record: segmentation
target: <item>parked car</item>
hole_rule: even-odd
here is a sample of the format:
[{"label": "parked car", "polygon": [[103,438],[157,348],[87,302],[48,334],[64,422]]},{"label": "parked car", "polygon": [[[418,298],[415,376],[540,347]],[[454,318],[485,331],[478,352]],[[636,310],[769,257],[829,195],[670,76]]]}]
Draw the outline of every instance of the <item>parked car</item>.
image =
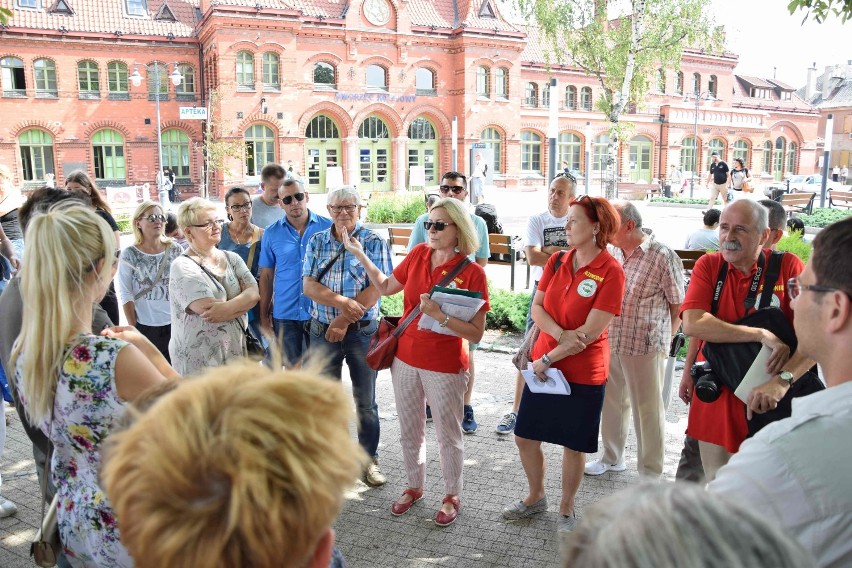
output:
[{"label": "parked car", "polygon": [[[782,190],[786,193],[808,192],[820,194],[822,185],[822,176],[817,174],[811,174],[807,175],[794,175],[785,180],[773,182],[764,186],[764,194],[768,197],[772,197],[774,190]],[[829,180],[827,183],[827,191],[832,189],[841,190],[841,184]]]}]

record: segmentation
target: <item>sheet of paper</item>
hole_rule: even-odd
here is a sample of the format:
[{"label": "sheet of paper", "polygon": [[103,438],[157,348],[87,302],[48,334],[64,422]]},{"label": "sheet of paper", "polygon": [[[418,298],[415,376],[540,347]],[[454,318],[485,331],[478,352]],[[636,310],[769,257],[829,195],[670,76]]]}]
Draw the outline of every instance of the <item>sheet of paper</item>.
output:
[{"label": "sheet of paper", "polygon": [[765,383],[771,379],[771,375],[766,370],[766,364],[772,352],[770,348],[764,345],[761,349],[742,381],[736,390],[735,395],[745,403],[748,396],[752,389]]},{"label": "sheet of paper", "polygon": [[530,363],[527,369],[521,371],[522,376],[524,377],[525,381],[531,392],[548,394],[563,395],[567,396],[571,394],[571,389],[569,384],[562,373],[559,369],[549,368],[545,374],[548,380],[544,381],[539,378],[532,369],[532,364]]},{"label": "sheet of paper", "polygon": [[[464,321],[469,322],[485,303],[482,299],[457,294],[435,293],[430,297],[439,304],[443,313]],[[418,323],[418,328],[432,331],[436,333],[447,335],[458,335],[446,327],[441,327],[440,322],[423,313]]]}]

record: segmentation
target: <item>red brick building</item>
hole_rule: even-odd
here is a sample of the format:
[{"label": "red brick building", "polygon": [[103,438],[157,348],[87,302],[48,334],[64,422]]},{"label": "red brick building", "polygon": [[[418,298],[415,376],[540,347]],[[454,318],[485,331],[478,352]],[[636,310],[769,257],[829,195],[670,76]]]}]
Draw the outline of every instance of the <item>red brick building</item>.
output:
[{"label": "red brick building", "polygon": [[[14,15],[0,31],[0,161],[10,166],[21,184],[36,185],[50,172],[58,176],[84,167],[102,186],[153,183],[158,169],[156,63],[159,70],[163,165],[174,170],[185,191],[196,191],[204,180],[203,121],[180,117],[180,107],[206,107],[211,88],[221,92],[222,104],[212,110],[217,139],[237,141],[246,148],[243,158],[231,160],[226,171],[213,172],[212,195],[225,185],[256,182],[262,166],[270,161],[293,165],[314,192],[341,181],[369,192],[409,188],[410,166],[422,166],[428,186],[453,165],[453,121],[457,126],[458,168],[467,172],[472,145],[493,149],[496,186],[542,185],[548,170],[547,107],[552,96],[560,103],[557,160],[585,173],[589,161],[592,186],[599,185],[608,124],[595,106],[602,88],[578,70],[557,66],[548,70],[541,43],[533,32],[504,18],[495,0],[25,0],[0,0]],[[622,145],[617,166],[624,182],[654,183],[672,162],[687,170],[706,171],[710,152],[718,149],[726,160],[742,155],[751,169],[773,176],[816,169],[818,112],[782,83],[735,75],[736,54],[709,55],[687,51],[680,72],[660,71],[644,104],[623,118],[636,124],[633,135]],[[183,80],[177,87],[170,82],[175,64]],[[130,80],[136,69],[145,81],[138,89]],[[683,96],[701,92],[696,126],[696,99]],[[559,82],[553,94],[547,84],[552,76]]]}]

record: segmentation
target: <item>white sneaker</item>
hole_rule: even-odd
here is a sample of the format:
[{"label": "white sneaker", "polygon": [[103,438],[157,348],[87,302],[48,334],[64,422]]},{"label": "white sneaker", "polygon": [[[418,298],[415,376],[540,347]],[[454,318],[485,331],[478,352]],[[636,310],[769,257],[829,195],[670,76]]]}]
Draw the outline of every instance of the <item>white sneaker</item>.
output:
[{"label": "white sneaker", "polygon": [[626,470],[626,464],[622,462],[615,464],[605,464],[601,459],[586,463],[584,471],[585,475],[595,476],[602,475],[608,471],[621,472]]},{"label": "white sneaker", "polygon": [[0,497],[0,518],[5,518],[14,515],[18,510],[17,506],[12,502],[4,498]]}]

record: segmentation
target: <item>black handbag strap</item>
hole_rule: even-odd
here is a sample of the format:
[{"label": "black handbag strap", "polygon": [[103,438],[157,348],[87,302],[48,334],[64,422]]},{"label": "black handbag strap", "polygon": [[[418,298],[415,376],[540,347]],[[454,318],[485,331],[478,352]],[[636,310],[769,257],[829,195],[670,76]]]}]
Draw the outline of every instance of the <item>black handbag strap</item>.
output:
[{"label": "black handbag strap", "polygon": [[[437,286],[444,287],[450,283],[461,271],[469,265],[471,261],[465,256],[462,261],[459,262],[453,270],[440,280]],[[412,311],[396,328],[392,334],[398,338],[420,313],[420,308],[418,303]]]},{"label": "black handbag strap", "polygon": [[[775,284],[779,276],[784,253],[783,251],[773,251],[767,263],[765,255],[762,251],[758,260],[758,266],[753,278],[747,295],[744,301],[744,305],[747,312],[755,307],[760,280],[765,270],[764,287],[758,308],[764,308],[769,305]],[[721,293],[726,279],[728,268],[728,262],[723,261],[719,271],[714,289],[710,314],[715,315],[718,309]]]},{"label": "black handbag strap", "polygon": [[[345,247],[342,243],[337,252],[321,270],[315,279],[318,283],[326,275],[336,261],[342,256],[345,251]],[[356,238],[361,230],[361,226],[350,235],[350,238]]]}]

